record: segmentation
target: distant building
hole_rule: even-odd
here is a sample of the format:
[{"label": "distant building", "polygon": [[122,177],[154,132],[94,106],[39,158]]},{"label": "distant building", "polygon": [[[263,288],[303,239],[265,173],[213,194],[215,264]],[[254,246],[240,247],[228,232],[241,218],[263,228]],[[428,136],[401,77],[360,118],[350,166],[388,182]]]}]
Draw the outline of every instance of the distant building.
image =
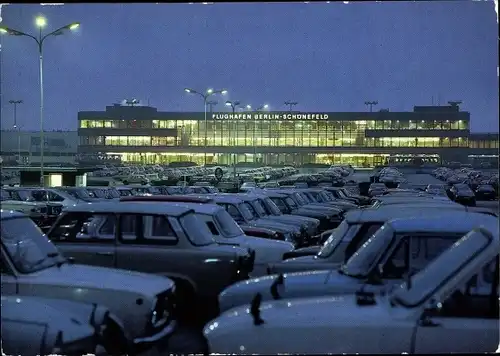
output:
[{"label": "distant building", "polygon": [[124,106],[116,104],[106,107],[106,111],[83,111],[78,113],[78,153],[83,154],[107,154],[126,162],[157,164],[185,161],[203,164],[206,155],[207,163],[232,164],[235,154],[237,163],[284,164],[303,164],[307,163],[348,164],[367,167],[417,158],[422,161],[439,163],[452,161],[467,162],[468,156],[480,152],[498,156],[498,133],[478,140],[484,148],[469,147],[469,139],[476,137],[469,132],[470,113],[460,111],[458,106],[416,106],[412,112],[392,112],[385,110],[378,112],[323,112],[319,113],[285,112],[214,112],[207,115],[206,126],[203,113],[194,112],[160,112],[155,108],[147,106]]},{"label": "distant building", "polygon": [[[0,151],[4,164],[8,164],[8,162],[17,162],[21,158],[20,163],[30,165],[36,165],[40,163],[41,152],[40,137],[39,131],[29,131],[1,130]],[[45,147],[44,154],[44,163],[49,164],[74,164],[78,146],[78,133],[75,131],[46,131],[44,134]]]}]

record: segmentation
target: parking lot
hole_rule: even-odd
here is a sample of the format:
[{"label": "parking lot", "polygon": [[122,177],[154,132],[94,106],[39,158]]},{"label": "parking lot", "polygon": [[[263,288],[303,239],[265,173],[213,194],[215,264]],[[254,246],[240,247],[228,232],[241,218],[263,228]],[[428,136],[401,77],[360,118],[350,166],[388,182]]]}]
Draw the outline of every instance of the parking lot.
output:
[{"label": "parking lot", "polygon": [[[450,344],[434,346],[440,330],[422,335],[416,348],[428,352],[489,351],[498,340],[498,288],[497,261],[499,248],[498,221],[498,201],[474,201],[474,206],[466,206],[444,194],[423,190],[428,184],[445,187],[447,181],[415,169],[356,170],[346,166],[337,166],[315,173],[299,173],[294,167],[243,169],[236,184],[228,170],[200,167],[172,170],[158,183],[144,179],[153,175],[150,167],[115,168],[95,174],[94,179],[135,180],[141,182],[110,186],[62,187],[2,187],[2,313],[18,319],[17,323],[42,322],[49,324],[48,336],[41,336],[52,352],[68,353],[76,342],[83,354],[101,348],[112,354],[164,355],[174,353],[315,353],[392,352],[394,344],[409,354],[416,350],[408,347],[419,315],[426,315],[443,281],[459,281],[455,274],[468,267],[467,278],[477,278],[456,310],[455,301],[442,300],[450,317],[481,319],[482,344],[478,345],[472,329],[446,330]],[[18,350],[33,350],[41,335],[11,327],[10,335],[21,333],[28,344],[19,344],[20,337],[6,340]],[[395,319],[393,309],[405,298],[415,298],[416,293],[427,301],[406,308],[415,308],[403,322]],[[75,343],[60,341],[67,320],[78,320],[81,326],[74,329]],[[459,170],[446,176],[471,177],[480,182],[481,173]],[[353,343],[363,337],[352,331],[352,324],[372,335],[365,344]],[[357,184],[377,178],[365,194]],[[386,335],[397,324],[401,332],[397,340]],[[331,341],[331,332],[343,334],[342,342]],[[448,249],[459,239],[464,250]],[[90,344],[83,342],[96,333],[101,336]],[[44,308],[58,314],[57,323]],[[452,290],[461,291],[461,284],[453,282]],[[457,262],[457,270],[448,266]],[[491,305],[482,300],[496,300]],[[341,295],[346,298],[324,298]]]}]

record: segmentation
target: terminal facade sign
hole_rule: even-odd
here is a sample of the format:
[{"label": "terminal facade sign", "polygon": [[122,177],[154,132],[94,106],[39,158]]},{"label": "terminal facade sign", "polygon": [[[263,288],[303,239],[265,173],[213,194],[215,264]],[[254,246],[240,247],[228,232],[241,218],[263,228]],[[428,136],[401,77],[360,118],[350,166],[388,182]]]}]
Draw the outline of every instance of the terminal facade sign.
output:
[{"label": "terminal facade sign", "polygon": [[329,115],[325,113],[262,113],[212,113],[212,120],[280,120],[284,121],[289,120],[328,120]]}]

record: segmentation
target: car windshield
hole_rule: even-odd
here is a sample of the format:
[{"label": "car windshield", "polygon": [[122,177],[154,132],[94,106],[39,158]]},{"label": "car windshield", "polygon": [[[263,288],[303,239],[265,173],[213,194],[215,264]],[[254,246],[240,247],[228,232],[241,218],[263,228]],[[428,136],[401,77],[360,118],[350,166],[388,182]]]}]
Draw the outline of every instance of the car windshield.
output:
[{"label": "car windshield", "polygon": [[[267,207],[269,212],[273,215],[278,216],[282,215],[282,213],[280,209],[274,201],[270,198],[264,198],[263,201],[264,201],[264,205]],[[280,199],[280,203],[283,204],[285,204],[281,201]]]},{"label": "car windshield", "polygon": [[120,196],[132,196],[133,194],[131,190],[129,189],[120,189],[118,190],[117,190]]},{"label": "car windshield", "polygon": [[358,278],[363,278],[367,276],[369,272],[373,269],[381,255],[384,253],[392,241],[394,236],[394,230],[388,226],[384,225],[374,233],[349,259],[341,268],[342,272],[347,275]]},{"label": "car windshield", "polygon": [[268,216],[269,214],[267,210],[260,201],[261,200],[255,199],[257,200],[254,200],[252,205],[258,214],[262,217]]},{"label": "car windshield", "polygon": [[3,219],[0,224],[1,240],[12,262],[18,271],[22,273],[32,273],[36,271],[48,268],[57,263],[61,257],[55,245],[46,237],[32,220],[26,217]]},{"label": "car windshield", "polygon": [[317,256],[321,258],[326,258],[330,256],[341,242],[349,230],[349,225],[345,219],[342,223],[333,230],[329,238],[325,242],[322,247]]},{"label": "car windshield", "polygon": [[188,213],[182,216],[179,220],[181,225],[184,229],[189,240],[196,246],[203,246],[215,243],[213,236],[206,223],[205,223],[194,213]]},{"label": "car windshield", "polygon": [[285,202],[293,209],[297,209],[298,207],[298,206],[293,199],[289,196],[285,198]]},{"label": "car windshield", "polygon": [[46,196],[43,191],[20,190],[19,190],[16,190],[12,192],[13,195],[17,194],[22,201],[33,201],[40,202],[47,201]]},{"label": "car windshield", "polygon": [[226,210],[220,209],[215,215],[215,219],[220,226],[221,229],[224,234],[224,236],[230,238],[240,236],[244,234],[240,227],[230,215]]},{"label": "car windshield", "polygon": [[254,220],[254,216],[245,203],[241,203],[239,204],[238,205],[238,210],[242,215],[244,219],[249,221]]},{"label": "car windshield", "polygon": [[249,211],[253,218],[251,219],[259,219],[261,217],[260,215],[249,202],[244,202],[242,205]]},{"label": "car windshield", "polygon": [[88,193],[89,191],[89,196],[93,196],[91,197],[96,198],[105,199],[106,197],[106,193],[103,189],[97,188],[87,188]]},{"label": "car windshield", "polygon": [[117,189],[112,188],[108,188],[110,189],[107,189],[108,196],[111,198],[120,198],[120,194]]}]

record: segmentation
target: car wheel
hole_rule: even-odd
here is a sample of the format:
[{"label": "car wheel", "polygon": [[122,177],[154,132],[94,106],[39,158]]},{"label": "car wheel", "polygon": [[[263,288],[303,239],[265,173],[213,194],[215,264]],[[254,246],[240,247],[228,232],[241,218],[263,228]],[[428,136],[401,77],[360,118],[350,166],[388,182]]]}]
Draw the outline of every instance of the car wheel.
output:
[{"label": "car wheel", "polygon": [[171,278],[175,281],[176,290],[175,291],[176,317],[179,323],[184,324],[191,325],[199,319],[198,306],[196,295],[195,291],[192,285],[188,282],[182,279]]}]

